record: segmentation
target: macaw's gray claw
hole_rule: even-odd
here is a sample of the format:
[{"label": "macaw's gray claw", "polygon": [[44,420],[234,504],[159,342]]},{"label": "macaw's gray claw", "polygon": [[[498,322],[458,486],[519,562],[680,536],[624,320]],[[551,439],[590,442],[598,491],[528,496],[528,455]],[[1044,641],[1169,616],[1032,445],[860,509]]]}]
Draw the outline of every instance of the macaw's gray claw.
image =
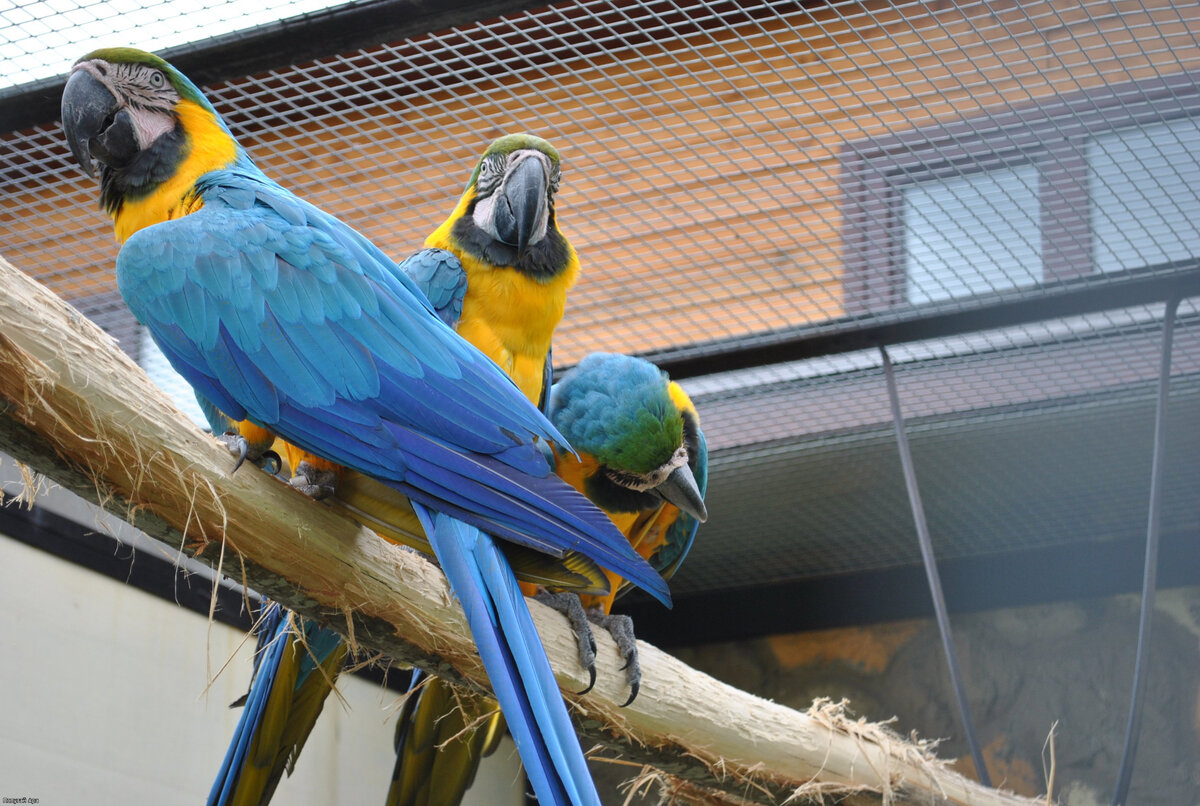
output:
[{"label": "macaw's gray claw", "polygon": [[306,495],[316,500],[321,500],[334,494],[338,474],[332,470],[320,470],[307,461],[301,461],[294,470],[294,475],[289,481],[290,485]]},{"label": "macaw's gray claw", "polygon": [[237,458],[234,466],[230,473],[235,473],[242,465],[249,455],[250,444],[246,438],[235,432],[227,432],[217,437],[217,440],[221,443]]},{"label": "macaw's gray claw", "polygon": [[591,622],[607,630],[612,636],[626,663],[621,667],[626,673],[626,678],[631,688],[631,694],[622,707],[628,706],[637,698],[640,688],[641,673],[632,619],[627,615],[606,615],[592,610],[587,616]]},{"label": "macaw's gray claw", "polygon": [[277,475],[283,466],[282,460],[277,453],[272,450],[255,449],[248,440],[237,432],[230,431],[215,437],[218,441],[227,448],[236,459],[235,464],[230,473],[236,472],[247,460],[272,475]]},{"label": "macaw's gray claw", "polygon": [[597,679],[597,673],[594,664],[587,667],[589,675],[589,681],[585,688],[577,692],[576,695],[579,696],[589,693],[593,689]]},{"label": "macaw's gray claw", "polygon": [[594,687],[597,677],[595,666],[596,645],[589,621],[589,617],[576,594],[567,592],[561,593],[552,593],[541,591],[533,598],[566,615],[576,637],[579,661],[581,666],[589,671],[589,683],[578,695],[586,694]]},{"label": "macaw's gray claw", "polygon": [[278,475],[283,467],[283,462],[280,456],[274,450],[268,450],[263,452],[262,456],[258,459],[258,464],[260,468],[272,475]]}]

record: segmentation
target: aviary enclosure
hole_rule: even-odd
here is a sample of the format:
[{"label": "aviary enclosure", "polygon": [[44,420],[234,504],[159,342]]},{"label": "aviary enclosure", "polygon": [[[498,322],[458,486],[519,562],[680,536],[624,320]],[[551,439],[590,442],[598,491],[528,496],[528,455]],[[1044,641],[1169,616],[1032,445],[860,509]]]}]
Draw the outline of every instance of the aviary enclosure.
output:
[{"label": "aviary enclosure", "polygon": [[[724,777],[706,734],[689,745],[654,708],[626,718],[602,692],[582,720],[586,744],[611,740],[619,723],[664,743],[604,748],[632,766],[596,764],[606,802],[626,802],[618,784],[658,768],[661,787],[636,787],[628,797],[767,802],[846,797],[854,801],[1009,803],[974,779],[1029,797],[1070,803],[1193,804],[1200,789],[1200,540],[1200,6],[1176,2],[567,2],[376,0],[324,8],[245,9],[239,4],[28,3],[0,6],[0,257],[99,325],[185,412],[193,402],[116,293],[111,223],[97,210],[95,183],[73,165],[57,117],[69,64],[97,45],[132,44],[159,52],[201,84],[240,141],[269,175],[355,226],[397,259],[417,248],[453,205],[482,146],[505,131],[533,131],[558,145],[565,165],[558,214],[584,265],[553,346],[560,371],[596,349],[646,356],[682,383],[698,406],[710,450],[709,518],[672,586],[674,610],[628,596],[640,637],[737,688],[807,712],[803,730],[828,719],[876,774],[862,779],[747,757]],[[219,450],[157,402],[107,400],[97,367],[131,385],[137,372],[82,330],[90,379],[53,368],[73,320],[37,287],[13,280],[4,291],[4,451],[77,492],[106,490],[110,507],[152,511],[148,532],[178,543],[181,528],[223,529],[222,518],[271,491],[222,487]],[[215,617],[246,628],[239,583],[344,626],[351,617],[310,589],[322,572],[263,561],[287,544],[229,535],[247,557],[221,595]],[[404,621],[383,585],[356,598],[363,646],[406,660],[447,660],[395,626]],[[153,434],[178,474],[154,494],[113,467],[140,454]],[[43,521],[7,510],[4,533],[36,546],[52,539]],[[452,617],[445,615],[453,672],[461,682],[480,682]],[[863,738],[838,702],[871,723],[897,716],[893,730]],[[169,422],[124,438],[113,434],[151,409]],[[190,512],[197,484],[229,508]],[[85,425],[118,444],[112,455],[90,450]],[[136,583],[168,596],[175,569],[163,562],[159,580]],[[950,785],[931,756],[962,760]],[[899,740],[907,732],[943,740],[934,750]],[[953,627],[955,644],[944,650],[938,623]],[[0,762],[5,787],[23,775]],[[342,557],[354,569],[378,555]],[[837,742],[821,732],[795,742]],[[37,712],[37,698],[9,706]],[[565,644],[551,654],[569,667]]]}]

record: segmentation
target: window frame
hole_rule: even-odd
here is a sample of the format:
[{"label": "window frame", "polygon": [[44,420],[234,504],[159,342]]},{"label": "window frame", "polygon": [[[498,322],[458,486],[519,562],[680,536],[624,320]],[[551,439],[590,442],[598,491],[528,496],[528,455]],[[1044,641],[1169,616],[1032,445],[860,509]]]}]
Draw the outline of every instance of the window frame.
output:
[{"label": "window frame", "polygon": [[1088,139],[1123,128],[1200,116],[1200,72],[1185,71],[1170,76],[1111,85],[1059,96],[1041,102],[991,111],[952,122],[844,144],[841,151],[843,302],[846,315],[873,314],[904,306],[921,307],[907,303],[904,258],[903,191],[906,185],[1032,163],[1040,171],[1038,192],[1043,270],[1042,283],[1013,293],[1030,293],[1042,284],[1093,275],[1087,147]]}]

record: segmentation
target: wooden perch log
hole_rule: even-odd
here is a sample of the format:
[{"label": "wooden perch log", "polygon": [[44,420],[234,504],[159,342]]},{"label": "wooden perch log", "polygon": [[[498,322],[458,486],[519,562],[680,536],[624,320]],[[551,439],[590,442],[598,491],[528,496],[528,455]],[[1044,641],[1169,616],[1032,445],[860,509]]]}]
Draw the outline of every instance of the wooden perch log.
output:
[{"label": "wooden perch log", "polygon": [[[153,536],[221,568],[225,573],[308,617],[322,620],[364,648],[428,668],[457,682],[486,689],[487,682],[461,612],[437,567],[416,553],[403,550],[251,467],[230,475],[233,460],[227,451],[186,419],[106,334],[33,280],[0,257],[0,448],[66,487],[120,515]],[[725,685],[642,642],[640,646],[643,681],[639,698],[628,708],[618,707],[628,695],[617,649],[607,634],[598,633],[597,686],[586,696],[567,695],[586,747],[596,743],[664,773],[662,780],[680,799],[713,802],[804,802],[834,795],[856,803],[903,802],[1004,805],[1036,802],[982,787],[951,771],[923,745],[903,740],[880,725],[849,719],[838,705],[824,703],[803,714]],[[570,693],[586,685],[565,618],[533,601],[530,605],[562,688]]]}]

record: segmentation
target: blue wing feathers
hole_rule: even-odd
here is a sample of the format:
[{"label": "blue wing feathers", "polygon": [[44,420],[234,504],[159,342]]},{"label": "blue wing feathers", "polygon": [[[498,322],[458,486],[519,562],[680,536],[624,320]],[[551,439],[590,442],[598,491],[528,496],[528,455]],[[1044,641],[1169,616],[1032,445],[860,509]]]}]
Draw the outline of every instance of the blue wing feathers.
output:
[{"label": "blue wing feathers", "polygon": [[[281,617],[273,619],[269,626],[263,625],[255,658],[254,679],[229,747],[219,770],[208,798],[209,806],[227,802],[237,782],[238,773],[246,764],[250,745],[262,723],[263,717],[287,641],[278,631],[286,625]],[[264,635],[268,636],[266,643],[262,640]]]},{"label": "blue wing feathers", "polygon": [[[191,214],[141,230],[127,240],[117,260],[118,285],[134,315],[148,326],[174,367],[207,399],[232,419],[253,421],[305,450],[384,481],[412,499],[419,514],[439,513],[426,527],[451,584],[466,609],[480,652],[514,732],[543,802],[599,804],[565,707],[514,577],[487,532],[556,555],[577,550],[670,605],[666,584],[601,511],[553,474],[542,449],[547,440],[569,451],[568,442],[497,365],[451,330],[465,285],[453,260],[427,252],[414,280],[357,232],[259,176],[219,170],[198,182],[205,205]],[[230,753],[246,752],[239,740]]]},{"label": "blue wing feathers", "polygon": [[458,257],[447,250],[431,248],[418,251],[402,262],[398,267],[412,279],[419,289],[423,292],[437,314],[448,326],[455,327],[460,319],[468,282],[467,274]]}]

